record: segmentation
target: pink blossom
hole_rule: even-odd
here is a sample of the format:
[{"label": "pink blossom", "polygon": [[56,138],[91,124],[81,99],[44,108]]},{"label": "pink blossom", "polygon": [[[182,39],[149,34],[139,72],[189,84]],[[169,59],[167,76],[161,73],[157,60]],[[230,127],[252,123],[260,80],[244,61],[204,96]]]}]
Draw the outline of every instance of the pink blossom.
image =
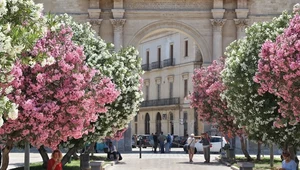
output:
[{"label": "pink blossom", "polygon": [[16,65],[12,72],[15,77],[12,86],[19,89],[12,92],[9,96],[10,99],[19,105],[19,117],[14,121],[9,119],[0,129],[0,135],[7,135],[15,141],[27,140],[34,146],[44,145],[55,149],[61,141],[67,141],[69,137],[77,138],[81,138],[83,134],[94,131],[94,127],[91,123],[97,120],[99,112],[104,112],[107,110],[105,105],[112,102],[118,97],[119,93],[110,79],[100,76],[97,71],[86,66],[84,62],[85,57],[81,47],[76,46],[71,40],[72,36],[72,30],[67,27],[62,29],[58,33],[48,31],[47,35],[38,41],[30,54],[34,57],[40,54],[42,54],[54,57],[55,61],[52,65],[46,65],[43,67],[38,63],[31,67],[19,64]]}]

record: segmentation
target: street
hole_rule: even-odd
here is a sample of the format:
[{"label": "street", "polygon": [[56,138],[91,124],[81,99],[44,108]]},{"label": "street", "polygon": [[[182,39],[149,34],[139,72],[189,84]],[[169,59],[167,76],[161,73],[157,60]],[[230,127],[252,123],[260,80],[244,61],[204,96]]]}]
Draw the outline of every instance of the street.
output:
[{"label": "street", "polygon": [[[230,167],[227,167],[219,163],[214,158],[220,155],[216,154],[211,154],[211,164],[204,163],[204,159],[203,154],[198,154],[200,153],[194,155],[193,163],[189,163],[188,154],[184,153],[182,148],[172,148],[172,153],[155,153],[151,152],[151,148],[142,148],[142,157],[140,160],[139,149],[137,148],[133,148],[133,151],[129,153],[121,153],[123,158],[120,162],[109,168],[111,170],[141,170],[145,169],[150,170],[162,169],[167,170],[188,170],[192,169],[211,170],[230,170]],[[20,152],[14,152],[10,154],[10,163],[8,169],[24,166],[24,153]],[[37,152],[31,152],[30,155],[30,163],[38,162],[42,161],[40,154]],[[99,155],[106,156],[106,153],[95,153],[95,155]]]}]

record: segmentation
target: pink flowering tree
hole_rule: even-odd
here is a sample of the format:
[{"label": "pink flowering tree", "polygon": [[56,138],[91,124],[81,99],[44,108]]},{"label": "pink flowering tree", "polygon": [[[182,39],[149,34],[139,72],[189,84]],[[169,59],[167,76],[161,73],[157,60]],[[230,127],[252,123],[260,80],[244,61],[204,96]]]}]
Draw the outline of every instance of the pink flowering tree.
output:
[{"label": "pink flowering tree", "polygon": [[47,35],[38,41],[31,52],[27,55],[36,56],[47,56],[47,60],[42,63],[37,63],[31,67],[19,64],[14,67],[13,72],[15,78],[12,83],[15,90],[9,95],[10,100],[19,105],[19,117],[15,120],[8,120],[0,129],[0,134],[6,137],[7,141],[6,150],[11,150],[13,142],[18,142],[27,141],[32,145],[38,147],[42,145],[55,149],[61,141],[66,141],[71,137],[75,139],[81,138],[85,134],[94,131],[94,126],[90,123],[96,121],[99,114],[107,111],[105,105],[112,102],[118,97],[119,93],[110,79],[100,76],[98,71],[90,68],[84,63],[85,56],[81,47],[77,46],[71,41],[72,35],[72,30],[68,27],[63,27],[56,31],[48,31]]},{"label": "pink flowering tree", "polygon": [[267,93],[273,94],[279,98],[278,103],[279,107],[278,112],[281,115],[274,120],[274,126],[279,129],[284,129],[286,132],[281,142],[290,145],[299,145],[300,143],[299,136],[300,123],[300,92],[299,88],[300,82],[300,17],[298,13],[290,20],[289,27],[285,29],[283,33],[278,36],[275,41],[266,41],[262,46],[260,57],[261,57],[258,63],[258,70],[254,78],[255,82],[260,84],[258,91],[259,95],[264,95]]},{"label": "pink flowering tree", "polygon": [[[232,137],[236,135],[240,136],[242,140],[243,129],[239,128],[234,119],[236,119],[230,114],[230,110],[227,108],[227,104],[226,100],[222,100],[221,96],[220,94],[226,89],[222,81],[220,72],[223,70],[224,66],[223,60],[218,64],[217,61],[213,61],[213,63],[209,66],[207,68],[203,67],[194,71],[193,82],[194,91],[190,97],[191,103],[191,107],[196,109],[198,116],[200,120],[216,124],[219,131],[225,135]],[[243,149],[244,155],[250,160],[251,158],[248,153],[246,149]]]}]

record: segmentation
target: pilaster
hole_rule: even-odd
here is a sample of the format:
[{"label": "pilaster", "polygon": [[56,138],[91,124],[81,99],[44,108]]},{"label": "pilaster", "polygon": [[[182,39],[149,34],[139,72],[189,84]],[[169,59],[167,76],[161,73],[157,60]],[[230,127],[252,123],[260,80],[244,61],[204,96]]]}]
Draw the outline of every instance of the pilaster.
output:
[{"label": "pilaster", "polygon": [[219,58],[219,57],[223,56],[223,46],[222,42],[223,42],[222,32],[222,28],[226,21],[226,19],[211,19],[211,23],[213,27],[213,60],[218,60]]},{"label": "pilaster", "polygon": [[114,5],[112,11],[114,20],[115,19],[123,19],[124,17],[125,10],[124,9],[123,0],[114,0]]},{"label": "pilaster", "polygon": [[98,36],[99,35],[101,23],[102,21],[102,19],[89,19],[87,20],[92,26],[92,30],[93,28],[96,32]]},{"label": "pilaster", "polygon": [[89,8],[93,9],[97,9],[100,8],[99,0],[89,0],[90,4],[89,2]]},{"label": "pilaster", "polygon": [[245,36],[245,30],[248,25],[248,21],[250,20],[246,19],[234,19],[237,29],[237,39],[239,39]]},{"label": "pilaster", "polygon": [[213,31],[218,32],[222,32],[222,28],[226,21],[226,19],[212,19],[210,20],[213,27]]},{"label": "pilaster", "polygon": [[96,32],[98,36],[99,35],[101,22],[102,22],[102,19],[100,19],[101,9],[100,10],[99,0],[90,0],[89,8],[88,10],[89,18],[87,20],[92,26],[92,30],[93,28]]},{"label": "pilaster", "polygon": [[100,18],[101,10],[102,9],[97,9],[89,8],[88,11],[90,20],[91,19],[99,19]]},{"label": "pilaster", "polygon": [[123,45],[123,27],[126,21],[126,19],[112,19],[110,20],[113,26],[114,30],[114,39],[115,51],[119,51]]}]

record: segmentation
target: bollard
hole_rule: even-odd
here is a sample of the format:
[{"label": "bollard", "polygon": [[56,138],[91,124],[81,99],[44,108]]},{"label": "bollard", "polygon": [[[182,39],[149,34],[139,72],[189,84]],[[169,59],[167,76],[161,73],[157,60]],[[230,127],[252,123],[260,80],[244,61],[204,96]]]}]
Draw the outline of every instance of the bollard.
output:
[{"label": "bollard", "polygon": [[253,170],[254,164],[255,163],[247,162],[242,162],[237,164],[240,166],[240,170]]},{"label": "bollard", "polygon": [[91,163],[90,161],[91,170],[102,170],[102,165],[103,161],[92,161]]}]

